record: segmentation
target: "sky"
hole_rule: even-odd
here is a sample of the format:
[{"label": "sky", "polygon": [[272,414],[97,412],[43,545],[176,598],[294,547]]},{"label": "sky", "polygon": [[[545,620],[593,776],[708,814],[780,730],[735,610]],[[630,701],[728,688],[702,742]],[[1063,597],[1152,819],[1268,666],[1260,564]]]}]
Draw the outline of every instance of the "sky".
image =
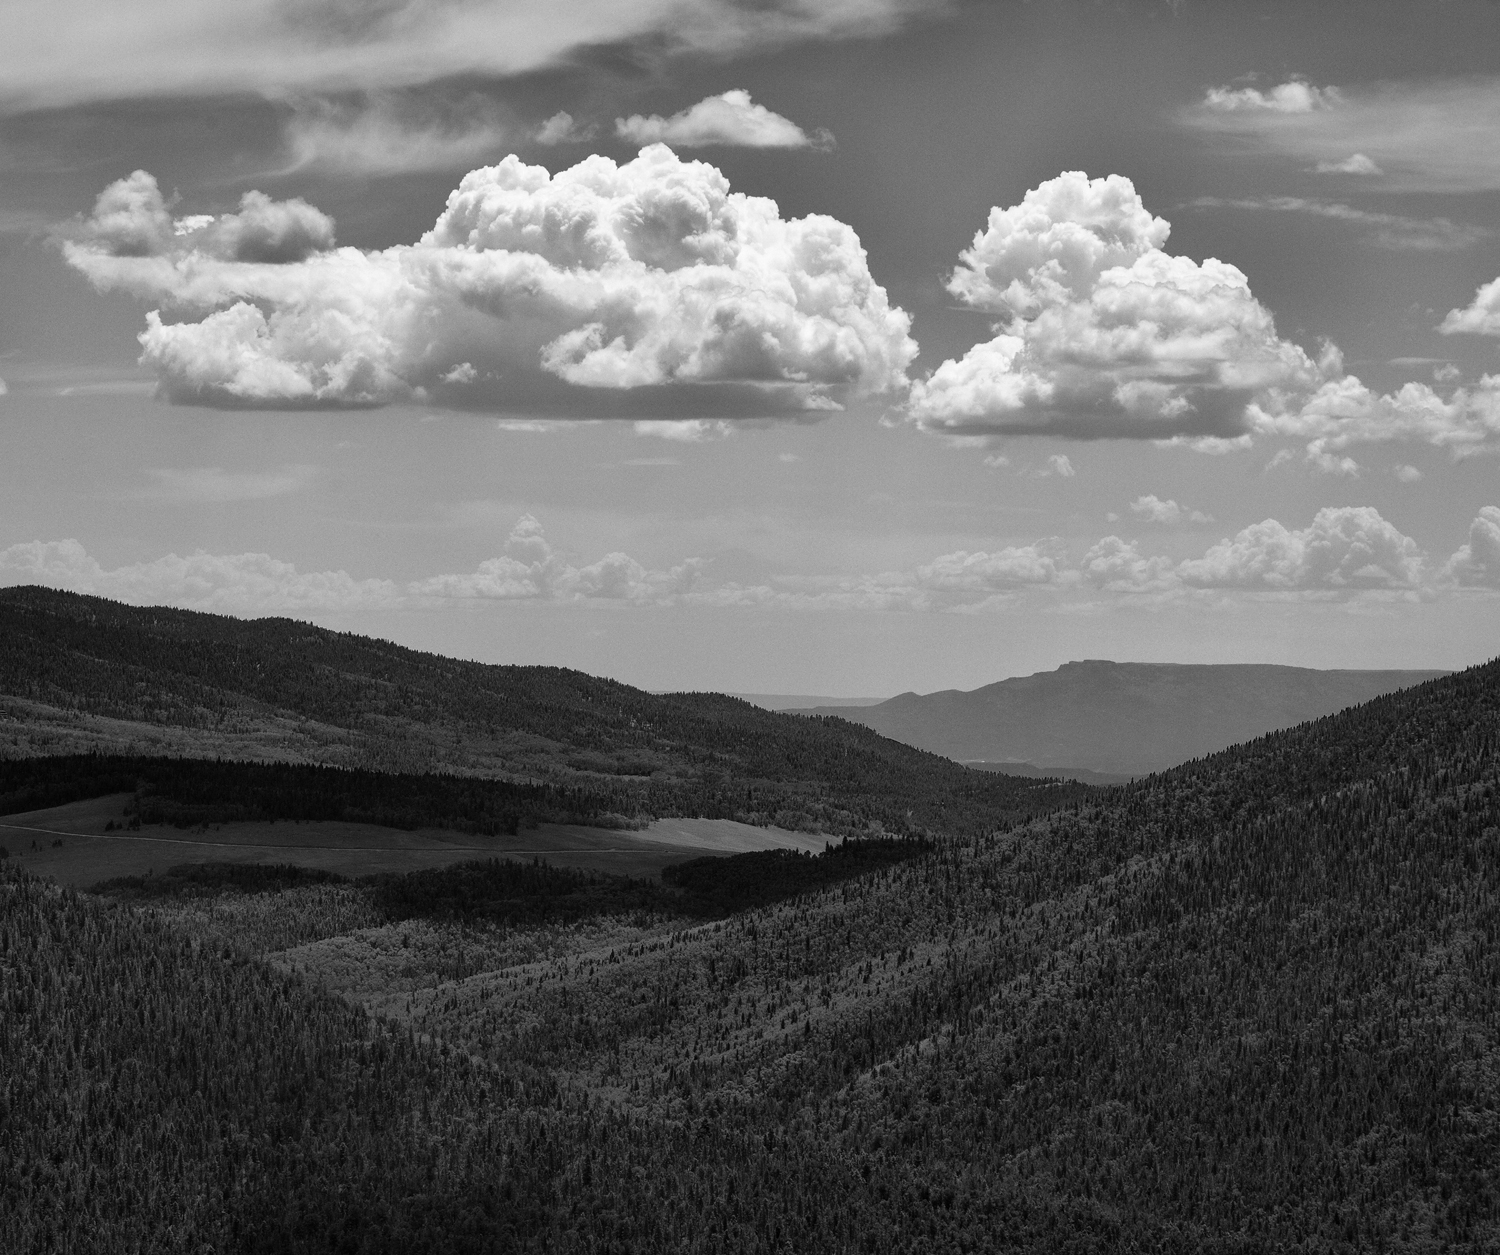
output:
[{"label": "sky", "polygon": [[985,0],[193,0],[0,0],[0,581],[243,616],[283,615],[485,662],[570,666],[644,687],[877,697],[980,685],[1081,659],[1462,668],[1500,650],[1500,5],[1482,1]]}]

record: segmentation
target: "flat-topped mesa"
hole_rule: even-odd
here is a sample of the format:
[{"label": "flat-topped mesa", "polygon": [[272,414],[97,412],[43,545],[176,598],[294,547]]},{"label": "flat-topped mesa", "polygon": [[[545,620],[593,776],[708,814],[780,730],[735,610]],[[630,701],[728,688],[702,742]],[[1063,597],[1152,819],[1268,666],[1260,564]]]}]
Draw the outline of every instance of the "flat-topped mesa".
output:
[{"label": "flat-topped mesa", "polygon": [[947,690],[924,695],[908,693],[871,707],[816,710],[862,723],[893,739],[965,762],[1016,763],[1110,774],[1143,775],[1448,674],[1437,670],[1319,670],[1276,664],[1192,664],[1121,662],[1088,658],[1065,663],[1053,671],[1003,680],[971,691]]}]

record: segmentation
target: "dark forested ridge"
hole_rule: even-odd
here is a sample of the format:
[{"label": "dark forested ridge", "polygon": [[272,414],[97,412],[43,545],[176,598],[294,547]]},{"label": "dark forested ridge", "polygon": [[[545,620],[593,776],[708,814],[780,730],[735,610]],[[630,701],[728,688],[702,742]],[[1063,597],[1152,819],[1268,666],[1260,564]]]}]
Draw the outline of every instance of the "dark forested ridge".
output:
[{"label": "dark forested ridge", "polygon": [[1158,664],[1088,660],[1067,663],[1053,671],[1005,680],[970,691],[949,690],[923,695],[907,693],[877,704],[837,712],[896,740],[965,762],[985,762],[1003,770],[1007,762],[1084,770],[1078,778],[1101,784],[1088,773],[1136,775],[1164,769],[1270,732],[1284,729],[1446,674],[1439,671],[1322,670],[1263,664]]},{"label": "dark forested ridge", "polygon": [[340,932],[350,885],[319,885],[125,906],[58,891],[12,871],[0,878],[0,1171],[0,1249],[229,1251],[896,1252],[1492,1252],[1500,1243],[1500,663],[1490,663],[1076,802],[1026,824],[943,839],[922,856],[717,921],[605,922],[535,931],[418,919]]},{"label": "dark forested ridge", "polygon": [[[719,694],[655,694],[560,668],[483,665],[412,651],[388,643],[283,619],[244,620],[185,611],[148,609],[37,588],[0,589],[0,717],[0,760],[94,751],[136,759],[138,772],[172,778],[171,788],[155,786],[157,813],[170,823],[166,800],[206,807],[209,780],[272,805],[271,771],[164,765],[163,755],[282,760],[406,775],[407,813],[455,807],[503,824],[505,814],[596,822],[601,817],[699,816],[845,835],[884,831],[984,831],[1082,794],[1078,786],[974,772],[839,719],[781,715]],[[311,800],[318,792],[350,799],[347,773],[281,773],[278,805],[332,806]],[[375,784],[401,827],[399,790]],[[456,775],[498,780],[504,787],[461,786]],[[327,815],[267,811],[277,817],[314,818]],[[13,774],[50,770],[15,766]]]}]

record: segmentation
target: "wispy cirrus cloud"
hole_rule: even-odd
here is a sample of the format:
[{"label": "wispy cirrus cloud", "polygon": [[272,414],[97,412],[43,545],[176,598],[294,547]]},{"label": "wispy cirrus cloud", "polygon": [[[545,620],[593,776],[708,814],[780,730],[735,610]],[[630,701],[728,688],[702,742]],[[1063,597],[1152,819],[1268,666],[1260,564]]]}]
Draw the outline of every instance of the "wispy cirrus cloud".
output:
[{"label": "wispy cirrus cloud", "polygon": [[1321,87],[1294,80],[1263,91],[1256,88],[1210,88],[1201,100],[1178,115],[1185,125],[1241,150],[1276,154],[1329,174],[1353,175],[1384,190],[1420,192],[1468,192],[1500,189],[1500,150],[1492,140],[1500,126],[1500,77],[1475,77]]},{"label": "wispy cirrus cloud", "polygon": [[1200,197],[1191,202],[1191,207],[1206,209],[1229,209],[1296,214],[1344,223],[1361,230],[1363,239],[1380,248],[1425,252],[1456,251],[1468,248],[1493,234],[1486,229],[1440,216],[1421,218],[1358,208],[1338,201],[1290,196],[1271,196],[1256,198],[1232,198]]},{"label": "wispy cirrus cloud", "polygon": [[380,175],[469,169],[503,155],[506,145],[517,139],[516,130],[487,99],[469,99],[436,112],[397,95],[388,93],[350,99],[309,97],[295,100],[282,132],[287,161],[276,175],[310,168],[339,174]]},{"label": "wispy cirrus cloud", "polygon": [[250,92],[272,94],[395,88],[470,75],[506,76],[553,66],[578,49],[638,41],[671,53],[733,53],[798,41],[871,35],[896,29],[912,15],[946,8],[946,0],[802,0],[787,4],[739,0],[553,0],[548,5],[461,0],[435,5],[419,0],[387,0],[365,5],[316,0],[140,0],[128,6],[96,4],[91,0],[22,0],[18,20],[8,21],[0,50],[0,107],[17,110],[101,100],[176,95],[216,96]]},{"label": "wispy cirrus cloud", "polygon": [[220,467],[157,468],[146,471],[157,486],[146,494],[158,499],[189,503],[226,503],[268,499],[295,493],[310,487],[318,471],[311,465],[297,464],[270,471],[228,471]]}]

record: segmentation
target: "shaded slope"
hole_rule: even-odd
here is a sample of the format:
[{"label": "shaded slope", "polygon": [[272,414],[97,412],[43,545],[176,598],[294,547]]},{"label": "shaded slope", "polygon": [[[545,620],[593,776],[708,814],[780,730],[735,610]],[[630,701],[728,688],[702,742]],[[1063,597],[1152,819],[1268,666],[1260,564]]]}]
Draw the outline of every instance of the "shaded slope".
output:
[{"label": "shaded slope", "polygon": [[1079,768],[1108,773],[1142,773],[1160,770],[1279,729],[1283,729],[1445,674],[1438,671],[1315,670],[1273,665],[1197,665],[1120,663],[1093,660],[1065,664],[1056,671],[1009,679],[968,692],[950,690],[926,695],[907,693],[875,706],[837,711],[845,718],[862,723],[889,737],[961,761],[1008,762]]}]

